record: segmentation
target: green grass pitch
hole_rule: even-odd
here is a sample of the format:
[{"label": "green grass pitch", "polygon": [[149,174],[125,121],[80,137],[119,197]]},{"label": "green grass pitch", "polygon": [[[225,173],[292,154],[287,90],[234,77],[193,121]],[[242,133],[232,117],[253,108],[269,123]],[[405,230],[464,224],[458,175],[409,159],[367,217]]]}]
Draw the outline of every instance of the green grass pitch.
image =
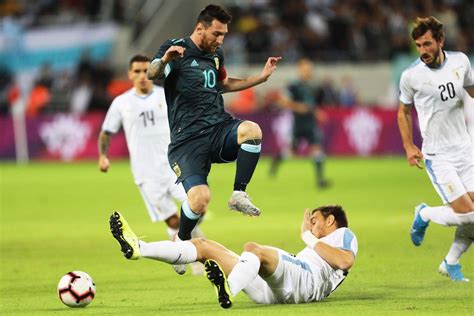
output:
[{"label": "green grass pitch", "polygon": [[[219,313],[243,315],[374,315],[427,314],[474,315],[474,284],[457,284],[438,274],[437,268],[449,249],[455,229],[432,224],[421,247],[412,247],[408,233],[413,215],[413,207],[421,201],[438,206],[440,202],[425,172],[409,168],[403,157],[362,159],[329,158],[326,173],[335,185],[323,192],[314,187],[313,167],[309,160],[292,160],[284,163],[277,178],[268,178],[269,159],[260,162],[248,191],[256,205],[263,209],[260,218],[245,217],[227,210],[226,204],[231,192],[236,164],[214,165],[209,180],[213,194],[209,216],[202,226],[208,238],[216,240],[240,254],[243,243],[250,241],[277,246],[291,252],[298,252],[304,245],[298,238],[303,209],[329,203],[342,204],[348,213],[349,225],[358,237],[359,254],[349,276],[336,292],[324,301],[312,304],[263,306],[252,303],[243,293],[237,295],[233,309],[224,312],[218,305],[213,289],[205,277],[189,275],[179,276],[166,264],[150,260],[126,261],[108,230],[108,218],[113,210],[121,210],[137,234],[149,241],[167,238],[163,223],[151,224],[137,188],[134,186],[127,161],[113,161],[109,174],[101,174],[94,162],[65,164],[39,163],[18,167],[11,163],[0,163],[1,208],[0,227],[1,246],[0,315],[66,315],[209,315]],[[98,290],[94,302],[84,309],[71,309],[61,304],[56,294],[56,285],[62,275],[71,270],[87,271],[94,279]],[[462,257],[463,273],[474,281],[474,253],[472,249]]]}]

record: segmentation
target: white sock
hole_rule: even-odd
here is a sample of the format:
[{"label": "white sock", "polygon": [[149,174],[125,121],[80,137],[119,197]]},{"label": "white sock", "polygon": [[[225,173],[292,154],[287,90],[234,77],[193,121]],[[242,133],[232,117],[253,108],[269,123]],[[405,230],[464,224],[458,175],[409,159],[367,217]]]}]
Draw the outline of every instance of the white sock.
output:
[{"label": "white sock", "polygon": [[458,264],[463,253],[467,251],[473,241],[474,229],[474,225],[466,225],[462,226],[458,226],[455,233],[455,238],[447,255],[445,259],[447,263],[451,265]]},{"label": "white sock", "polygon": [[254,254],[250,252],[243,252],[240,257],[238,263],[234,267],[228,277],[228,283],[232,296],[234,296],[244,288],[247,286],[257,277],[260,266],[260,261],[258,257]]},{"label": "white sock", "polygon": [[174,240],[174,236],[178,233],[178,230],[170,227],[168,225],[167,228],[167,232],[170,240]]},{"label": "white sock", "polygon": [[454,213],[457,218],[459,223],[458,225],[465,225],[474,224],[474,212],[471,212],[463,214],[458,213]]},{"label": "white sock", "polygon": [[171,264],[184,264],[188,263],[195,262],[197,258],[197,250],[193,243],[189,241],[171,242],[173,241],[160,241],[147,243],[140,240],[140,251],[142,256],[147,258],[156,260],[164,262]]},{"label": "white sock", "polygon": [[420,213],[421,218],[425,221],[432,221],[438,224],[446,226],[457,226],[467,224],[474,223],[474,212],[467,213],[465,214],[455,213],[451,207],[447,205],[443,206],[433,207],[428,206],[422,209]]}]

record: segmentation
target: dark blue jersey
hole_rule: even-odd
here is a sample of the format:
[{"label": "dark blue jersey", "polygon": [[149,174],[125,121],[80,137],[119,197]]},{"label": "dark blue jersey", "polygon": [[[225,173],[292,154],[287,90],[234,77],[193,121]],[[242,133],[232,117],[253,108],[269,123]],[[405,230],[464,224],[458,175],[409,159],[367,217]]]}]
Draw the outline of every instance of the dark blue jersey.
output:
[{"label": "dark blue jersey", "polygon": [[314,91],[312,86],[306,82],[298,80],[289,85],[288,88],[289,95],[292,100],[303,103],[311,110],[306,113],[298,113],[294,112],[294,125],[304,124],[315,125],[314,110],[316,106],[316,102],[314,94]]},{"label": "dark blue jersey", "polygon": [[223,53],[220,47],[214,54],[202,52],[189,37],[182,39],[168,40],[161,46],[159,51],[154,58],[161,58],[170,46],[181,46],[185,48],[184,56],[170,61],[165,68],[164,88],[168,107],[168,117],[171,134],[171,143],[178,143],[204,132],[210,127],[225,121],[232,120],[232,116],[224,110],[222,91],[219,86],[219,81],[225,79],[224,60]]}]

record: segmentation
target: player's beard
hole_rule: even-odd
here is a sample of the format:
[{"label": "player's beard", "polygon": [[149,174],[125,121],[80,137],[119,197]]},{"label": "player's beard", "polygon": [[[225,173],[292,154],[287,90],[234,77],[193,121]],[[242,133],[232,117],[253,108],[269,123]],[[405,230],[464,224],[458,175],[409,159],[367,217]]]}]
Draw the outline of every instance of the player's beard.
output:
[{"label": "player's beard", "polygon": [[439,61],[439,57],[441,52],[441,48],[440,48],[434,53],[433,53],[431,61],[429,63],[425,61],[425,57],[430,57],[430,54],[426,53],[421,56],[422,61],[429,67],[433,67],[435,68],[439,66],[438,61]]},{"label": "player's beard", "polygon": [[205,52],[207,53],[214,54],[217,50],[219,46],[217,43],[209,42],[206,35],[204,35],[203,38],[200,48]]}]

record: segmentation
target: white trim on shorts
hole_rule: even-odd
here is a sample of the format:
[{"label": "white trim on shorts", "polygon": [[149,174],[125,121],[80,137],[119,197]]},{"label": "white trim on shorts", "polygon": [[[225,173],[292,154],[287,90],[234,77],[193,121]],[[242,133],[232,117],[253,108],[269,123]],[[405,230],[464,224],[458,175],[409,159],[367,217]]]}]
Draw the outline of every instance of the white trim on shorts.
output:
[{"label": "white trim on shorts", "polygon": [[455,156],[437,157],[436,156],[431,159],[425,159],[426,170],[434,188],[445,204],[451,203],[465,194],[469,192],[474,192],[474,159],[469,149],[468,151],[462,151]]}]

